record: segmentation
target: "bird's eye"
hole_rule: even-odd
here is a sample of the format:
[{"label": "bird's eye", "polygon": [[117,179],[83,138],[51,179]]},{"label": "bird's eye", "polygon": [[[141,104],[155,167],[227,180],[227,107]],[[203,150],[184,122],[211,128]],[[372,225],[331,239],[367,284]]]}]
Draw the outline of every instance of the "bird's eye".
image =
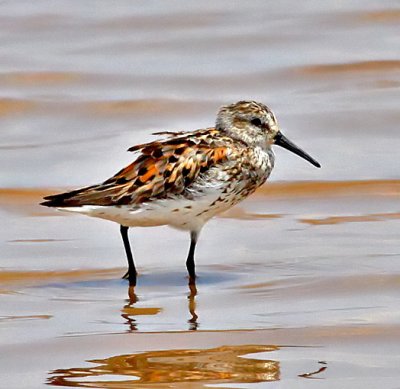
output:
[{"label": "bird's eye", "polygon": [[258,118],[254,118],[249,122],[253,125],[259,127],[261,127],[262,123],[260,119]]}]

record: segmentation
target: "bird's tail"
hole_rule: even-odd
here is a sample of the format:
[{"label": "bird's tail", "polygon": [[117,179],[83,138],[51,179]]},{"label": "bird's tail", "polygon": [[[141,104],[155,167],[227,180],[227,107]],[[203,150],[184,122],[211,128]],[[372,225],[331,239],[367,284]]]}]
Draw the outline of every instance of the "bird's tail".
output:
[{"label": "bird's tail", "polygon": [[83,202],[84,196],[91,189],[95,186],[91,186],[76,190],[44,197],[44,201],[39,204],[41,205],[51,207],[56,207],[56,208],[80,206],[83,205],[84,201]]}]

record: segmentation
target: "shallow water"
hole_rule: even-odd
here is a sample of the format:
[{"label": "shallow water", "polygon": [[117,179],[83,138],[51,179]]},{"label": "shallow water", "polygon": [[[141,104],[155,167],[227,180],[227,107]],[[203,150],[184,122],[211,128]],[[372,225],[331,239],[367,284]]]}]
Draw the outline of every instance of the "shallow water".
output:
[{"label": "shallow water", "polygon": [[398,356],[400,279],[398,268],[398,232],[399,214],[394,212],[400,191],[400,181],[336,183],[297,183],[271,184],[225,215],[210,222],[204,232],[198,252],[199,279],[196,292],[188,290],[184,262],[188,241],[187,235],[166,228],[140,229],[131,233],[140,274],[136,295],[129,297],[126,282],[120,278],[124,271],[125,261],[117,225],[42,209],[37,203],[48,190],[0,190],[1,216],[10,227],[1,231],[3,269],[0,273],[1,328],[2,334],[2,368],[10,387],[38,387],[46,382],[51,385],[105,388],[144,387],[202,387],[218,384],[228,387],[262,387],[267,382],[281,380],[291,387],[305,387],[310,380],[318,379],[327,387],[372,387],[384,381],[390,388],[397,381],[399,360]]},{"label": "shallow water", "polygon": [[[278,387],[303,388],[315,385],[326,388],[398,387],[400,323],[399,175],[398,171],[400,74],[399,9],[395,1],[277,3],[255,1],[245,2],[170,2],[167,7],[160,1],[136,3],[121,1],[112,6],[105,2],[2,2],[0,17],[0,166],[0,362],[1,384],[6,388],[37,388],[53,386],[108,388],[199,388],[208,387],[251,388]],[[199,279],[196,292],[188,288],[184,263],[189,236],[167,228],[139,229],[130,232],[140,276],[135,293],[129,296],[126,282],[120,279],[125,270],[125,259],[117,225],[103,221],[60,213],[37,205],[43,195],[104,180],[133,158],[125,150],[133,144],[152,139],[150,132],[210,127],[220,104],[246,98],[261,100],[273,108],[287,135],[323,164],[319,170],[283,150],[276,150],[278,160],[270,181],[253,196],[206,226],[197,249]]]}]

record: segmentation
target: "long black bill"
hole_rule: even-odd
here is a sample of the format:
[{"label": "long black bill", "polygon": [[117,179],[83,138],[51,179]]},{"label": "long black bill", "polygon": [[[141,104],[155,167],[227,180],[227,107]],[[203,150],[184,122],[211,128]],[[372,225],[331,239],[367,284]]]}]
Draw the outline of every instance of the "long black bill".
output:
[{"label": "long black bill", "polygon": [[281,132],[278,132],[278,133],[275,138],[275,144],[284,148],[296,154],[304,159],[308,161],[316,167],[320,168],[321,166],[319,163],[308,154],[301,149],[284,136]]}]

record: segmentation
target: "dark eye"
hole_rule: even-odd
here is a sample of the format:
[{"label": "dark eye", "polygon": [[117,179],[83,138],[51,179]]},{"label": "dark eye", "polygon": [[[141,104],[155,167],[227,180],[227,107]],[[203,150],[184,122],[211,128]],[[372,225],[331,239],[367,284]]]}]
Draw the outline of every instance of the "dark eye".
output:
[{"label": "dark eye", "polygon": [[260,119],[258,118],[254,118],[250,121],[252,125],[259,127],[261,127],[262,123]]}]

